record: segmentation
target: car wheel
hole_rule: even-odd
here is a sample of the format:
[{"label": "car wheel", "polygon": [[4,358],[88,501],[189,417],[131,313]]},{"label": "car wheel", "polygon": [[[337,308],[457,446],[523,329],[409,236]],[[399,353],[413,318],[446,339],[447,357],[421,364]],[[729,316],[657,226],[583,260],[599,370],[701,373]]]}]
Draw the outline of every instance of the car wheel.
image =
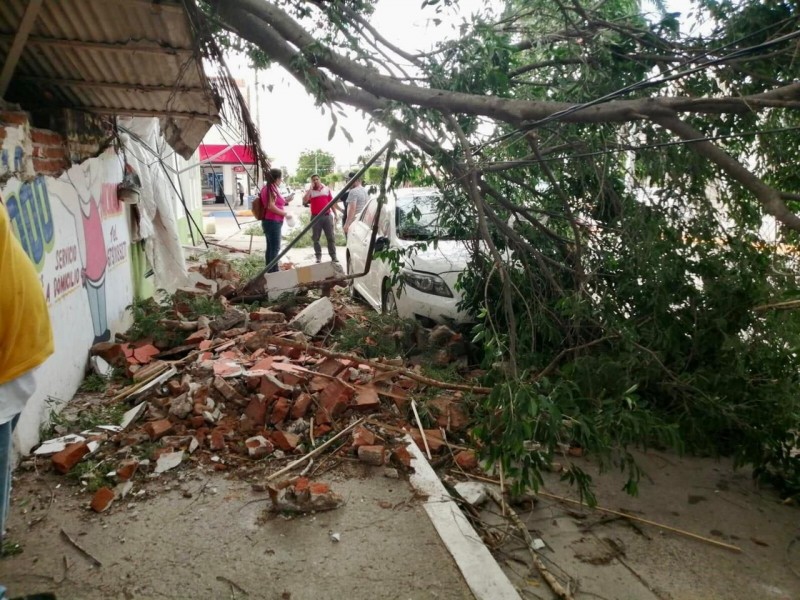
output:
[{"label": "car wheel", "polygon": [[397,317],[398,315],[396,300],[394,292],[391,287],[390,281],[387,279],[383,281],[382,304],[382,313],[385,315],[389,315]]}]

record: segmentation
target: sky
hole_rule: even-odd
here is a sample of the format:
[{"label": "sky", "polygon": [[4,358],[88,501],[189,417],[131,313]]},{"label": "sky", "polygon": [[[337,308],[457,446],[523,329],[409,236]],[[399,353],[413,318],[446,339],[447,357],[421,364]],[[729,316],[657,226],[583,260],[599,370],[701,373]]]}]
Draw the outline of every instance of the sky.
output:
[{"label": "sky", "polygon": [[[367,154],[369,148],[379,149],[386,142],[386,132],[381,127],[371,133],[368,130],[368,119],[354,109],[344,106],[345,117],[338,116],[338,124],[346,129],[354,140],[351,144],[338,128],[330,141],[328,137],[332,122],[330,112],[314,105],[313,99],[296,80],[277,65],[257,74],[248,66],[245,57],[229,57],[229,66],[235,78],[244,80],[254,87],[257,106],[251,106],[251,112],[261,133],[263,148],[274,164],[292,173],[296,170],[299,156],[305,150],[322,149],[334,155],[338,169],[347,170],[356,166],[358,157]],[[457,25],[462,21],[463,17],[492,3],[485,0],[460,0],[458,10],[448,9],[437,15],[432,8],[420,9],[421,0],[380,0],[370,23],[391,42],[405,50],[422,51],[431,49],[436,42],[455,37]],[[681,11],[685,15],[688,9],[688,0],[671,0],[667,2],[668,10]],[[442,20],[438,26],[431,21],[434,17]]]}]

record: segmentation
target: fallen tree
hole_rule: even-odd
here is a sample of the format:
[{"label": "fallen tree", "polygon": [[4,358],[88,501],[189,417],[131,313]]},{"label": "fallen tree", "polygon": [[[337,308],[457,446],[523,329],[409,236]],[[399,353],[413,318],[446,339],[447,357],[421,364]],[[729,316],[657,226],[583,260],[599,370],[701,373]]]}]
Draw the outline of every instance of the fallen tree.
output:
[{"label": "fallen tree", "polygon": [[[752,308],[791,300],[800,294],[795,275],[794,244],[800,221],[795,211],[800,194],[797,174],[800,91],[797,60],[800,14],[793,3],[722,3],[700,0],[693,5],[702,33],[682,32],[680,14],[642,15],[638,2],[623,0],[596,3],[507,0],[498,15],[486,9],[465,22],[461,36],[422,54],[397,47],[369,23],[373,3],[366,0],[228,0],[202,3],[212,22],[231,34],[222,41],[249,51],[256,62],[275,61],[296,77],[321,104],[347,104],[364,111],[409,146],[399,161],[396,178],[440,186],[447,228],[483,242],[474,246],[472,267],[462,278],[466,305],[482,317],[475,335],[484,344],[486,365],[496,365],[486,383],[495,387],[483,403],[484,424],[475,431],[486,443],[487,452],[523,485],[536,485],[558,442],[577,444],[628,469],[632,493],[640,475],[626,447],[651,443],[731,454],[796,491],[798,487],[798,415],[796,353],[800,320],[794,311],[757,311]],[[566,472],[586,493],[590,478],[575,466]],[[427,0],[421,10],[440,11],[459,3]],[[312,36],[305,25],[309,18],[324,24]]]}]

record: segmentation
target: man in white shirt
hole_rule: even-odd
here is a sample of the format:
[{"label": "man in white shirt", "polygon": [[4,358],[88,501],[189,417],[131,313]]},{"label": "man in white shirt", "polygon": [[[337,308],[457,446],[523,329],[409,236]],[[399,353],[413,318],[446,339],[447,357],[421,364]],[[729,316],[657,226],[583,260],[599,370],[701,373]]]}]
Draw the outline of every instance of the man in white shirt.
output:
[{"label": "man in white shirt", "polygon": [[361,178],[354,181],[347,198],[347,216],[344,228],[345,235],[347,234],[350,226],[357,216],[363,209],[369,198],[366,190],[363,186]]}]

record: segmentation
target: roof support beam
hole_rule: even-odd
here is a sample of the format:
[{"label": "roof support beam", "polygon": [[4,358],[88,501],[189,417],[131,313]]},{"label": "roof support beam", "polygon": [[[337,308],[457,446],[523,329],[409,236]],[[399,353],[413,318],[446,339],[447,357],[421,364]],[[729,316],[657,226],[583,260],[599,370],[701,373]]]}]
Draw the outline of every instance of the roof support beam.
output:
[{"label": "roof support beam", "polygon": [[0,74],[0,97],[4,97],[7,90],[13,74],[30,34],[37,16],[44,0],[29,0],[18,29],[14,36],[10,49]]},{"label": "roof support beam", "polygon": [[191,119],[210,122],[215,124],[220,122],[221,118],[217,115],[213,115],[201,113],[164,110],[155,110],[101,107],[81,106],[74,109],[99,114],[118,116],[122,117],[127,116],[138,117],[136,116],[149,117],[166,117],[180,119]]},{"label": "roof support beam", "polygon": [[146,92],[207,93],[206,89],[202,87],[196,87],[156,85],[150,85],[130,83],[110,82],[91,81],[76,79],[67,79],[37,76],[19,75],[14,79],[17,81],[46,86],[64,87],[93,88],[113,89],[125,91]]},{"label": "roof support beam", "polygon": [[[149,53],[161,55],[192,55],[194,51],[190,48],[177,48],[161,45],[157,42],[139,41],[133,41],[121,43],[92,42],[43,37],[27,37],[28,45],[40,46],[67,47],[65,48],[115,51],[129,53]],[[15,39],[19,34],[0,33],[0,40],[8,40]],[[41,4],[42,0],[36,0]]]}]

